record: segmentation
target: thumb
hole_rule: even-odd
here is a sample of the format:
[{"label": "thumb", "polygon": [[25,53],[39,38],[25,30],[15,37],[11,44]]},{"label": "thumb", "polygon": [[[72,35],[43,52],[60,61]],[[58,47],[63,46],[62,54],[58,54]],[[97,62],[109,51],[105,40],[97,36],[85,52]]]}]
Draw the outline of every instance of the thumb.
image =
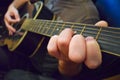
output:
[{"label": "thumb", "polygon": [[20,20],[20,16],[18,12],[15,14],[15,18],[18,23]]},{"label": "thumb", "polygon": [[99,21],[94,25],[96,26],[107,27],[108,25],[109,24],[105,21]]},{"label": "thumb", "polygon": [[13,13],[13,14],[15,18],[15,21],[18,22],[20,21],[20,17],[19,12],[15,7]]}]

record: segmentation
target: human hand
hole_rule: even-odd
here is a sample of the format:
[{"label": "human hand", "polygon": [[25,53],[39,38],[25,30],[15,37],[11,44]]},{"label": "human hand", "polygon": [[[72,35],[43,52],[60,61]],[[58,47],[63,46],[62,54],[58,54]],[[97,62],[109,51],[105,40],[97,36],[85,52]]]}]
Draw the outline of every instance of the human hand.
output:
[{"label": "human hand", "polygon": [[[85,64],[88,68],[93,69],[97,68],[101,63],[102,61],[102,57],[101,52],[99,46],[97,42],[94,38],[89,36],[89,37],[84,38],[83,36],[78,34],[74,35],[74,31],[70,29],[66,29],[64,30],[59,34],[61,35],[58,35],[52,36],[48,44],[47,48],[50,55],[56,57],[59,61],[59,70],[62,74],[72,76],[70,75],[74,75],[80,72],[80,64],[85,63]],[[101,21],[95,24],[97,26],[107,26],[107,23],[105,21]]]},{"label": "human hand", "polygon": [[7,28],[9,32],[9,35],[14,35],[12,34],[17,31],[16,30],[12,25],[13,24],[20,21],[20,18],[18,10],[12,5],[10,5],[4,17],[4,21]]}]

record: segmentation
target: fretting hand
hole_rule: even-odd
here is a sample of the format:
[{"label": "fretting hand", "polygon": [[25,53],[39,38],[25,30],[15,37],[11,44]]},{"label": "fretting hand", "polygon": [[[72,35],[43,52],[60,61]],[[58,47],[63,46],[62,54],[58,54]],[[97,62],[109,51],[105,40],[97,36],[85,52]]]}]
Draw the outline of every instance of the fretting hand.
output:
[{"label": "fretting hand", "polygon": [[[80,72],[80,68],[79,68],[81,63],[85,63],[88,68],[93,69],[97,68],[101,63],[102,61],[102,57],[101,53],[100,48],[97,42],[94,38],[89,36],[89,37],[84,38],[83,36],[78,34],[74,35],[74,31],[68,28],[69,29],[65,29],[58,35],[52,36],[48,44],[47,48],[50,55],[56,57],[59,61],[59,70],[62,74],[71,76],[76,74]],[[97,26],[107,26],[107,23],[105,21],[101,21],[95,24]]]}]

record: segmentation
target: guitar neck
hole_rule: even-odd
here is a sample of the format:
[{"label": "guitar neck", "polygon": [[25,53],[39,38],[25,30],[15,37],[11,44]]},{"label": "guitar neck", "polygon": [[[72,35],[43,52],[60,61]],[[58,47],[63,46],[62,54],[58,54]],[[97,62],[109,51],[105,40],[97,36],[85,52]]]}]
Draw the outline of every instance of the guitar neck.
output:
[{"label": "guitar neck", "polygon": [[75,32],[77,34],[81,34],[85,37],[88,36],[92,36],[97,40],[100,45],[101,49],[101,51],[112,55],[119,56],[120,56],[120,28],[106,27],[97,27],[92,25],[84,24],[77,23],[67,22],[61,22],[48,20],[44,20],[36,19],[37,20],[30,19],[26,19],[23,24],[22,26],[22,30],[23,29],[27,31],[33,32],[39,34],[49,37],[51,37],[51,36],[59,34],[63,29],[68,28],[72,28]]}]

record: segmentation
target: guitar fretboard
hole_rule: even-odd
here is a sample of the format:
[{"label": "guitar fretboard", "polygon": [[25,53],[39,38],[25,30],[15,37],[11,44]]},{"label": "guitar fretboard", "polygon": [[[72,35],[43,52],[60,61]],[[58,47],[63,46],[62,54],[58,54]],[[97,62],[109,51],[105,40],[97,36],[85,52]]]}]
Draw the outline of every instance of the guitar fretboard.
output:
[{"label": "guitar fretboard", "polygon": [[99,27],[91,25],[85,24],[76,23],[68,22],[61,22],[49,20],[45,20],[35,19],[37,20],[30,19],[26,19],[23,24],[22,27],[22,29],[26,29],[24,30],[32,32],[49,37],[51,37],[51,36],[59,34],[63,29],[68,28],[72,28],[75,32],[77,34],[81,34],[85,37],[88,36],[92,36],[97,40],[100,45],[102,51],[104,52],[118,56],[120,56],[120,28],[106,27]]}]

